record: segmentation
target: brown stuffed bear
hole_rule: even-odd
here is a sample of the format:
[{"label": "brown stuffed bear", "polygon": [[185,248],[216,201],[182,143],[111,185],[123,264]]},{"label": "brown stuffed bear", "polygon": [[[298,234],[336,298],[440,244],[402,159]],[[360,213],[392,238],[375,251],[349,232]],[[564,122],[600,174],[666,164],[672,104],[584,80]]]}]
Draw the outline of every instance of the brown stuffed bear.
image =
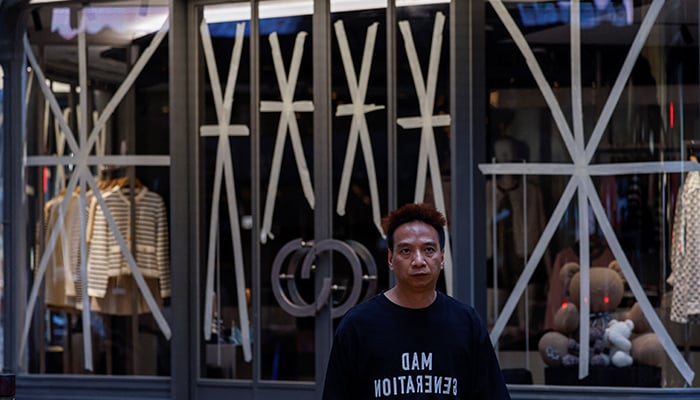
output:
[{"label": "brown stuffed bear", "polygon": [[661,367],[665,357],[665,351],[657,336],[652,330],[640,307],[639,303],[635,303],[625,314],[625,318],[632,320],[635,327],[633,332],[637,335],[632,340],[632,346],[630,353],[637,364]]},{"label": "brown stuffed bear", "polygon": [[[577,336],[579,325],[580,289],[580,266],[576,263],[571,262],[564,265],[560,272],[560,277],[566,296],[566,300],[555,315],[554,320],[555,331],[543,335],[538,346],[543,361],[550,366],[568,366],[578,364],[578,347]],[[590,268],[590,305],[591,321],[589,339],[589,361],[592,366],[607,366],[611,361],[606,353],[607,347],[604,337],[607,325],[611,318],[609,313],[616,310],[619,306],[622,300],[624,292],[624,278],[617,263],[613,261],[606,267],[594,266]],[[562,354],[565,349],[566,353]]]}]

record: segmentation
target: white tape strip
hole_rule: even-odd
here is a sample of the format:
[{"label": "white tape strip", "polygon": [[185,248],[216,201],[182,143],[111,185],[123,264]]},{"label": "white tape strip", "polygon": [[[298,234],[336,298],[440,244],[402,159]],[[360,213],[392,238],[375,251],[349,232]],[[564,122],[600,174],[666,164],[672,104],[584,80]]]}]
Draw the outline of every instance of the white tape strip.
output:
[{"label": "white tape strip", "polygon": [[[249,130],[247,126],[241,125],[230,125],[224,128],[226,136],[249,136]],[[200,137],[219,137],[222,128],[218,125],[201,125],[200,128]]]},{"label": "white tape strip", "polygon": [[77,164],[80,160],[71,156],[64,156],[60,157],[54,156],[27,156],[25,166],[43,166],[76,164],[76,168],[105,164],[117,166],[170,166],[170,156],[164,155],[108,155],[106,156],[88,156],[83,163]]},{"label": "white tape strip", "polygon": [[[56,156],[61,157],[63,156],[65,152],[66,134],[61,130],[59,122],[54,120],[54,133],[56,144]],[[56,173],[54,187],[54,193],[59,194],[66,186],[65,164],[60,164],[56,166]],[[63,115],[65,120],[67,121],[70,114],[70,108],[65,108]],[[46,107],[47,112],[50,107]],[[48,115],[46,117],[48,120]]]},{"label": "white tape strip", "polygon": [[[90,300],[87,291],[88,287],[87,256],[80,256],[81,293],[82,306],[81,315],[83,338],[84,368],[89,371],[93,371],[91,316]],[[87,209],[86,184],[85,179],[80,176],[80,191],[78,199],[78,208],[80,228],[80,254],[84,255],[88,254],[87,218],[85,210]],[[88,174],[88,169],[83,169],[84,174]]]},{"label": "white tape strip", "polygon": [[[79,142],[81,146],[81,150],[88,153],[90,152],[90,148],[85,148],[87,138],[88,120],[87,116],[88,104],[88,96],[89,92],[88,88],[87,63],[87,43],[85,27],[84,9],[80,8],[77,11],[80,21],[80,27],[78,35],[78,49],[79,71],[79,86],[81,89],[79,95],[79,104],[83,106],[85,112],[78,113],[78,124]],[[81,182],[81,188],[84,183],[85,182]]]},{"label": "white tape strip", "polygon": [[580,2],[577,0],[571,2],[570,11],[570,42],[571,55],[570,59],[571,71],[571,94],[574,136],[577,149],[581,149],[585,148],[583,125],[583,116],[581,70],[581,39],[580,6]]},{"label": "white tape strip", "polygon": [[590,165],[588,168],[588,173],[593,176],[612,175],[640,174],[669,173],[683,173],[687,171],[700,171],[700,164],[692,161],[661,161],[657,162],[622,163],[618,164],[606,164]]},{"label": "white tape strip", "polygon": [[[415,128],[422,127],[425,117],[403,117],[397,119],[398,125],[405,129]],[[433,127],[444,126],[450,126],[451,122],[451,118],[450,115],[435,115],[430,117],[430,123]]]},{"label": "white tape strip", "polygon": [[[578,190],[578,209],[579,231],[579,246],[580,286],[579,313],[580,311],[579,332],[579,379],[582,379],[588,375],[589,368],[590,328],[590,272],[589,231],[588,198],[589,194],[584,184],[579,179]],[[593,195],[597,194],[594,190]]]}]

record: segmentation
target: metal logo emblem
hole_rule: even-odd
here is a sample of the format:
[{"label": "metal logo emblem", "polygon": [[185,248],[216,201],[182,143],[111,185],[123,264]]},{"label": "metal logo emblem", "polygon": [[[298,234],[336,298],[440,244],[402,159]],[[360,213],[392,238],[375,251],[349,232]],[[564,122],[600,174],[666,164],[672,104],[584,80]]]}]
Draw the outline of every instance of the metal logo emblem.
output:
[{"label": "metal logo emblem", "polygon": [[[352,240],[342,241],[335,239],[324,239],[317,242],[294,239],[286,244],[280,249],[273,262],[271,273],[271,282],[274,296],[281,308],[291,315],[297,317],[306,317],[315,315],[331,300],[332,292],[348,290],[348,287],[334,284],[331,277],[323,278],[321,289],[313,303],[307,302],[298,290],[296,279],[311,279],[311,272],[315,267],[314,262],[319,254],[326,252],[336,252],[344,256],[348,263],[352,273],[350,293],[346,296],[342,304],[336,306],[330,302],[331,312],[333,319],[342,316],[353,306],[359,302],[367,299],[376,293],[377,283],[377,269],[375,261],[368,249],[360,243]],[[364,282],[368,282],[364,297],[360,299]],[[281,284],[286,281],[286,292]],[[287,260],[285,272],[281,270]]]}]

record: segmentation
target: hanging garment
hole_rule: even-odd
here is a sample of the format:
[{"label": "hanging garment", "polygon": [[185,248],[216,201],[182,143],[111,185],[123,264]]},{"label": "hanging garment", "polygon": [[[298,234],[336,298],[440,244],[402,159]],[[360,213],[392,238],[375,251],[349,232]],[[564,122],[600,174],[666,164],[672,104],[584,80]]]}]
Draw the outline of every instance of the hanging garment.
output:
[{"label": "hanging garment", "polygon": [[53,249],[46,249],[50,254],[46,270],[44,290],[44,296],[45,304],[53,309],[68,311],[75,308],[78,292],[80,288],[79,275],[79,245],[80,235],[78,197],[77,192],[68,200],[69,204],[64,214],[60,215],[60,209],[65,199],[65,195],[56,196],[47,202],[44,208],[45,233],[45,242],[47,244],[54,230],[58,228],[59,220],[62,219],[60,229]]},{"label": "hanging garment", "polygon": [[[161,196],[143,187],[137,190],[133,197],[135,217],[133,221],[135,225],[135,246],[132,246],[131,227],[132,220],[131,209],[131,200],[123,191],[128,189],[116,187],[103,194],[104,200],[121,234],[132,253],[140,272],[145,277],[158,278],[160,294],[163,298],[170,296],[169,234],[165,204]],[[92,220],[92,234],[88,257],[88,292],[90,296],[102,298],[106,295],[109,277],[114,277],[133,274],[109,224],[102,207],[96,206]]]},{"label": "hanging garment", "polygon": [[700,315],[700,172],[694,171],[688,173],[677,200],[672,233],[671,268],[671,273],[667,281],[673,288],[672,300],[670,317],[671,321],[682,323],[698,322]]}]

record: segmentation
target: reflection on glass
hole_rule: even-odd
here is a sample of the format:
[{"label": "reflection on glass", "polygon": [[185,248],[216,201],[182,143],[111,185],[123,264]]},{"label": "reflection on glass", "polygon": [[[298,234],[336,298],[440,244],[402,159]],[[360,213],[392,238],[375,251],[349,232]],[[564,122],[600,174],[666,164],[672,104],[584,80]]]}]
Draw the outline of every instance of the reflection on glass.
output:
[{"label": "reflection on glass", "polygon": [[[495,29],[487,32],[487,89],[489,93],[487,162],[482,167],[488,181],[486,186],[489,326],[497,334],[501,364],[516,384],[524,367],[528,379],[541,384],[579,384],[578,373],[583,370],[587,384],[606,386],[698,387],[698,379],[689,379],[698,356],[692,349],[698,338],[687,329],[698,312],[688,308],[688,278],[693,276],[688,245],[695,241],[695,213],[686,214],[686,193],[693,193],[698,165],[692,158],[696,153],[697,100],[686,95],[697,87],[697,43],[682,26],[668,24],[685,14],[684,1],[665,2],[662,12],[622,1],[580,5],[580,24],[570,24],[570,9],[575,3],[551,1],[532,5],[508,4],[505,9],[487,7],[487,24]],[[613,320],[634,322],[634,330],[623,332],[632,349],[623,355],[605,335]],[[587,302],[580,303],[581,286],[587,284],[579,270],[589,266],[590,293]],[[570,43],[569,31],[580,27],[580,43]],[[526,165],[541,171],[527,173]],[[697,25],[697,13],[689,19]],[[642,49],[636,54],[634,42]]]},{"label": "reflection on glass", "polygon": [[[26,131],[37,133],[27,138],[27,179],[35,194],[29,202],[31,264],[29,268],[32,290],[28,303],[38,315],[29,317],[22,340],[29,355],[28,371],[34,373],[89,373],[112,375],[170,375],[169,340],[171,333],[167,320],[171,295],[168,206],[169,200],[169,155],[167,49],[167,6],[59,8],[49,6],[37,8],[34,23],[29,29],[30,45],[43,51],[30,53],[31,72],[28,82]],[[81,34],[79,21],[85,21],[87,64],[81,69],[75,36]],[[90,145],[88,161],[66,159]],[[130,156],[130,165],[125,165],[124,156]],[[78,86],[83,82],[90,82],[89,88]],[[45,164],[46,157],[54,157],[53,161]],[[80,70],[87,71],[87,76],[80,76]]]},{"label": "reflection on glass", "polygon": [[203,299],[203,319],[202,376],[209,378],[238,379],[252,379],[252,346],[255,336],[251,326],[251,309],[252,303],[250,253],[252,236],[250,148],[250,85],[249,60],[250,6],[247,2],[233,5],[203,7],[203,18],[198,31],[202,64],[200,80],[205,83],[199,98],[201,106],[199,131],[204,181],[202,203],[206,206],[201,228],[203,256],[202,263]]},{"label": "reflection on glass", "polygon": [[[291,285],[293,278],[297,296],[293,300],[299,304],[311,304],[315,303],[313,271],[308,278],[301,275],[301,267],[287,270],[287,262],[281,271],[289,276],[290,283],[278,274],[272,275],[274,260],[283,256],[282,247],[299,239],[309,241],[314,239],[313,210],[315,202],[312,176],[313,166],[313,117],[312,16],[308,14],[267,17],[261,14],[265,8],[278,6],[283,3],[262,1],[260,5],[260,101],[260,168],[262,183],[261,203],[263,207],[261,240],[262,244],[261,267],[263,281],[261,291],[261,307],[262,329],[260,337],[262,347],[261,374],[264,380],[314,381],[315,377],[315,312],[301,316],[290,314],[281,307],[274,294],[277,289]],[[313,1],[303,1],[302,6],[312,10]]]}]

